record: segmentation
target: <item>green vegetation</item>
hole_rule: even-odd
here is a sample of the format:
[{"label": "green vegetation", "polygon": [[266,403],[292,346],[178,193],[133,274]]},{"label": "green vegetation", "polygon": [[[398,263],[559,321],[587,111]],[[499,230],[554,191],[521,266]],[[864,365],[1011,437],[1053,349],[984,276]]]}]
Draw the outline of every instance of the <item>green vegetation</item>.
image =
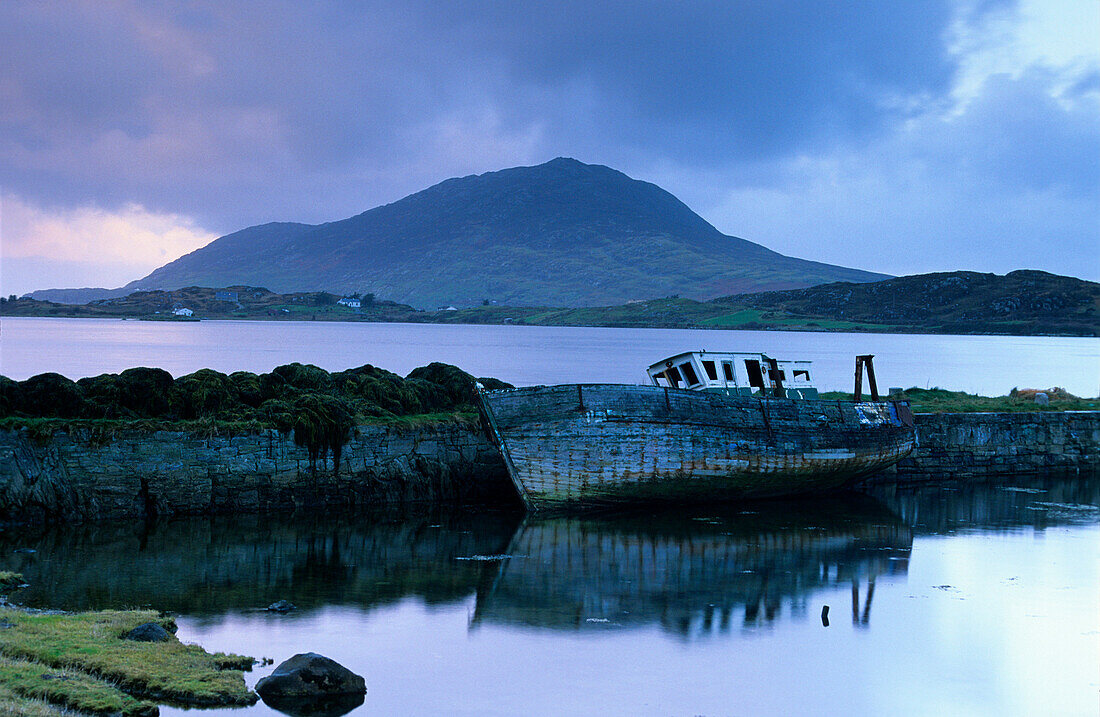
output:
[{"label": "green vegetation", "polygon": [[47,441],[60,429],[94,444],[105,444],[120,432],[130,430],[184,430],[212,434],[252,433],[269,428],[293,433],[295,442],[307,448],[312,464],[330,457],[337,472],[342,448],[359,423],[464,420],[476,411],[474,383],[478,380],[491,389],[510,386],[493,378],[477,379],[453,366],[437,363],[415,369],[405,378],[371,365],[330,373],[316,366],[296,363],[277,367],[270,373],[235,372],[227,375],[207,368],[175,379],[164,370],[144,367],[72,381],[56,373],[40,374],[19,382],[0,376],[0,429],[28,429],[33,439]]},{"label": "green vegetation", "polygon": [[236,303],[214,298],[228,291],[193,287],[172,291],[145,291],[82,305],[63,305],[29,299],[0,300],[0,314],[18,316],[86,316],[148,318],[169,316],[173,305],[187,305],[203,318],[580,326],[870,332],[1100,336],[1100,284],[1034,271],[1016,271],[1004,276],[963,272],[918,275],[870,283],[834,283],[804,289],[735,295],[706,302],[674,296],[613,306],[578,308],[521,307],[486,304],[455,310],[419,311],[408,305],[363,298],[359,310],[336,304],[338,296],[322,292],[282,295],[251,287],[231,286]]},{"label": "green vegetation", "polygon": [[[1008,396],[988,397],[936,388],[924,389],[914,387],[906,389],[902,394],[889,396],[889,400],[909,400],[913,412],[924,413],[1014,412],[1047,411],[1100,410],[1100,398],[1089,399],[1076,397],[1058,388],[1042,391],[1049,396],[1049,404],[1041,405],[1035,401],[1035,390],[1013,390]],[[851,400],[853,394],[845,392],[827,392],[820,395],[823,400]]]},{"label": "green vegetation", "polygon": [[1039,271],[1019,270],[1002,276],[966,271],[922,274],[863,284],[844,282],[793,290],[736,295],[716,300],[712,303],[784,313],[788,315],[890,327],[895,331],[915,331],[935,333],[996,333],[1026,335],[1100,335],[1100,284]]},{"label": "green vegetation", "polygon": [[152,611],[110,611],[69,614],[41,613],[0,606],[0,699],[6,694],[14,695],[19,701],[11,714],[57,714],[42,703],[94,714],[116,714],[139,717],[158,713],[154,702],[169,702],[198,706],[228,706],[253,704],[257,697],[247,689],[241,670],[251,668],[252,658],[235,655],[211,654],[196,645],[185,645],[174,637],[164,642],[139,642],[121,639],[124,634],[145,622],[157,622],[174,633],[174,623]]},{"label": "green vegetation", "polygon": [[10,571],[0,570],[0,590],[5,590],[12,589],[24,584],[25,580],[22,574]]},{"label": "green vegetation", "polygon": [[103,680],[76,670],[55,668],[37,662],[0,657],[0,689],[5,688],[12,696],[26,700],[36,700],[44,707],[56,705],[94,714],[119,714],[127,716],[142,717],[158,713],[155,705],[135,698],[116,688]]},{"label": "green vegetation", "polygon": [[40,699],[24,697],[12,691],[5,686],[4,681],[0,678],[0,717],[73,717],[76,713],[64,708],[58,707]]}]

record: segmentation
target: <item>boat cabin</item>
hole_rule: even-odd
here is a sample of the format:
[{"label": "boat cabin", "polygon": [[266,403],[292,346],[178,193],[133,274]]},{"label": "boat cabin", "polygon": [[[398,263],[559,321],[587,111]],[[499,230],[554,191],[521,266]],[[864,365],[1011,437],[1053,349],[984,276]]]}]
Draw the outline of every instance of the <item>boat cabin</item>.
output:
[{"label": "boat cabin", "polygon": [[653,385],[703,391],[715,391],[735,395],[773,396],[800,399],[816,399],[819,393],[813,381],[810,361],[779,361],[761,353],[743,353],[694,351],[675,355],[652,365],[646,370]]}]

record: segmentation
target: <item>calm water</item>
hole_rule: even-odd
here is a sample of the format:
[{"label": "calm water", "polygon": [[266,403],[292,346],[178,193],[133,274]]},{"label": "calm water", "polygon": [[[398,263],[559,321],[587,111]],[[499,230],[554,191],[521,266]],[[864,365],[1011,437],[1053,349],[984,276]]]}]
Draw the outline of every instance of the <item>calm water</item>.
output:
[{"label": "calm water", "polygon": [[[190,519],[148,525],[104,524],[46,531],[0,532],[0,568],[22,571],[33,585],[12,597],[28,604],[78,609],[147,605],[179,613],[180,637],[208,648],[282,660],[297,652],[320,651],[364,675],[370,691],[357,713],[505,715],[978,714],[1097,714],[1100,702],[1100,480],[1047,480],[1028,485],[852,495],[816,502],[767,502],[725,509],[543,520],[504,513],[371,514],[341,517]],[[639,382],[648,363],[684,349],[747,350],[815,361],[823,388],[850,389],[854,354],[874,352],[881,386],[936,386],[1000,395],[1014,387],[1062,387],[1083,396],[1100,393],[1100,342],[1092,339],[380,324],[239,322],[157,323],[112,320],[4,319],[0,332],[0,373],[19,379],[50,370],[76,378],[140,365],[161,366],[178,376],[200,368],[263,371],[296,360],[335,370],[371,363],[402,374],[436,359],[516,383]],[[257,609],[284,598],[301,608],[283,617]],[[279,714],[262,704],[232,714]],[[248,675],[250,686],[273,669],[268,666]]]},{"label": "calm water", "polygon": [[333,371],[370,363],[404,375],[414,368],[436,360],[454,364],[476,375],[497,377],[517,385],[593,382],[639,383],[645,379],[644,368],[667,355],[691,349],[761,351],[779,358],[814,360],[819,384],[827,390],[852,390],[855,354],[874,353],[880,387],[899,386],[940,387],[999,396],[1016,387],[1047,388],[1058,385],[1080,396],[1100,395],[1100,339],[1084,338],[955,336],[737,331],[292,322],[211,321],[181,323],[86,319],[5,318],[0,327],[0,373],[21,380],[39,372],[54,371],[75,379],[141,365],[161,367],[178,376],[206,367],[228,372],[243,370],[261,372],[289,362],[312,363]]},{"label": "calm water", "polygon": [[[189,519],[149,525],[105,524],[47,531],[0,534],[0,567],[21,570],[33,585],[12,597],[30,604],[79,609],[147,605],[178,612],[182,640],[280,661],[297,652],[318,650],[365,676],[369,691],[357,714],[570,715],[900,714],[1095,715],[1100,685],[1100,480],[1047,480],[1013,486],[855,494],[807,502],[764,502],[732,508],[534,520],[507,513],[370,514],[332,519]],[[300,607],[283,617],[256,609],[284,597]],[[278,714],[263,704],[219,713],[254,716]],[[269,665],[246,676],[250,685],[273,669]],[[820,617],[825,605],[830,606],[828,627]]]}]

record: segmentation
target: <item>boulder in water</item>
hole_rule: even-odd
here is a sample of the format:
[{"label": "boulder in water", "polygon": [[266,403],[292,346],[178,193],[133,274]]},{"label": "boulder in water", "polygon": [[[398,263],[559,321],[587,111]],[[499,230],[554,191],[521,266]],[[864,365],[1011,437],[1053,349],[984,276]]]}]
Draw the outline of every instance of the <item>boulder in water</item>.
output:
[{"label": "boulder in water", "polygon": [[266,609],[271,612],[286,613],[297,609],[295,605],[284,599],[283,599],[269,605]]},{"label": "boulder in water", "polygon": [[337,695],[363,695],[366,691],[364,678],[354,673],[331,659],[316,653],[304,653],[295,655],[277,666],[272,674],[260,680],[255,687],[258,694],[266,701],[270,698],[288,698],[321,697]]}]

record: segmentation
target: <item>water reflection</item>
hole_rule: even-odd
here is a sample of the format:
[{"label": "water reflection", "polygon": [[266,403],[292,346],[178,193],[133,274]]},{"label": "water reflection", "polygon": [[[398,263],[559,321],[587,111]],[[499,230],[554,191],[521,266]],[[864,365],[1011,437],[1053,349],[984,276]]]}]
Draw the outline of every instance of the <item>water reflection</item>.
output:
[{"label": "water reflection", "polygon": [[995,484],[978,482],[938,485],[882,486],[869,489],[873,495],[888,505],[918,533],[945,533],[970,530],[1017,530],[1026,527],[1041,531],[1049,527],[1079,524],[1095,524],[1100,517],[1100,475],[1075,476],[1053,475],[1049,476],[1033,476]]},{"label": "water reflection", "polygon": [[822,608],[809,606],[819,592],[833,591],[831,620],[845,619],[849,609],[834,597],[837,588],[851,594],[850,616],[856,626],[870,625],[876,586],[907,574],[914,533],[946,533],[967,529],[1033,529],[1100,520],[1100,482],[1095,477],[1041,480],[1014,486],[971,485],[956,488],[880,489],[876,497],[857,494],[799,501],[768,501],[723,508],[539,519],[504,513],[436,512],[396,515],[391,512],[338,516],[247,516],[185,519],[148,524],[110,523],[34,531],[0,531],[0,568],[22,572],[31,585],[10,597],[25,604],[74,610],[148,606],[209,620],[286,599],[301,608],[289,620],[330,604],[370,609],[413,597],[431,605],[476,599],[470,627],[491,623],[575,631],[650,626],[687,638],[740,628],[765,627],[786,616],[802,618]]},{"label": "water reflection", "polygon": [[347,694],[343,695],[313,696],[307,697],[282,697],[268,696],[261,698],[266,705],[282,713],[295,717],[340,717],[362,705],[365,700],[365,694]]},{"label": "water reflection", "polygon": [[[0,553],[9,567],[24,574],[31,586],[12,597],[26,604],[73,610],[144,606],[195,616],[214,616],[233,610],[264,607],[281,598],[291,601],[303,612],[332,603],[368,607],[392,603],[416,595],[429,604],[453,602],[475,591],[485,565],[458,557],[503,551],[521,517],[504,513],[473,514],[445,512],[422,514],[369,514],[307,517],[249,516],[182,519],[145,525],[108,523],[57,529],[33,534],[0,534]],[[12,552],[29,547],[36,553]]]},{"label": "water reflection", "polygon": [[570,630],[590,630],[655,625],[684,638],[768,625],[784,615],[805,616],[816,591],[851,586],[853,623],[868,625],[876,579],[905,575],[912,543],[911,529],[879,501],[860,495],[792,502],[761,502],[747,508],[643,514],[528,519],[519,527],[493,581],[478,593],[474,624],[485,621]]}]

